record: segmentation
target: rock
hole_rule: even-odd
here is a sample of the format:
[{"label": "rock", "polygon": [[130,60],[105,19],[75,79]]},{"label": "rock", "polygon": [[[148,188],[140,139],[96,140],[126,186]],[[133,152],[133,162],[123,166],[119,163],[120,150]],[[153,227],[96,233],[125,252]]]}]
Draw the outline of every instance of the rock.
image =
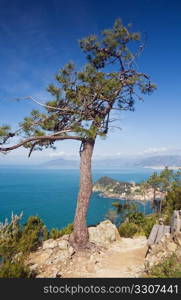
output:
[{"label": "rock", "polygon": [[70,246],[68,250],[68,252],[70,256],[74,254],[72,253],[76,253],[75,252],[74,248]]},{"label": "rock", "polygon": [[177,247],[176,243],[172,242],[171,242],[167,244],[167,248],[169,252],[176,252],[174,251],[178,248]]},{"label": "rock", "polygon": [[179,246],[181,246],[181,232],[177,233],[176,233],[174,237],[174,239],[175,243]]},{"label": "rock", "polygon": [[69,245],[67,241],[66,240],[62,240],[58,242],[58,247],[63,250],[67,250]]},{"label": "rock", "polygon": [[112,221],[107,220],[102,222],[97,226],[88,228],[89,234],[89,241],[98,244],[103,244],[103,245],[112,243],[120,240],[121,239],[118,231],[115,225],[110,222]]},{"label": "rock", "polygon": [[50,239],[48,240],[43,243],[43,248],[42,246],[43,250],[56,248],[58,245],[57,241],[52,239]]}]

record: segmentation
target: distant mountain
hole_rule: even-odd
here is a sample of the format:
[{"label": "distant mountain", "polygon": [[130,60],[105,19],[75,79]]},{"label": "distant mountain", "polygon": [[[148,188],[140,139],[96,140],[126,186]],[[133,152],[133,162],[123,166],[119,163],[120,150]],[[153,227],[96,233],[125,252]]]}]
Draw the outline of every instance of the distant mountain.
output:
[{"label": "distant mountain", "polygon": [[[161,155],[159,156],[153,156],[140,159],[141,158],[118,158],[110,157],[103,159],[93,159],[93,168],[104,169],[110,169],[108,168],[117,169],[123,168],[146,167],[162,167],[166,166],[171,167],[181,167],[181,156],[177,155]],[[79,160],[73,159],[67,160],[69,159],[59,158],[60,159],[53,160],[45,163],[41,165],[41,167],[57,169],[75,169],[79,168]]]},{"label": "distant mountain", "polygon": [[148,157],[139,161],[137,161],[135,165],[141,167],[157,167],[155,166],[162,167],[166,166],[171,167],[181,167],[181,156],[177,155],[162,155],[158,156]]},{"label": "distant mountain", "polygon": [[53,160],[45,163],[40,166],[43,167],[53,169],[75,169],[79,167],[79,161],[75,160],[69,160],[61,158],[55,160]]}]

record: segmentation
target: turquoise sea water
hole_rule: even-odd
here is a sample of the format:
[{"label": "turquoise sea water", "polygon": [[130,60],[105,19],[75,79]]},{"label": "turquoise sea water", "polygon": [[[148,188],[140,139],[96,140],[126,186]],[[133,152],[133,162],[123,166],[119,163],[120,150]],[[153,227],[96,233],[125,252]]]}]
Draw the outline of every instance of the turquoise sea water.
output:
[{"label": "turquoise sea water", "polygon": [[[76,204],[76,200],[79,183],[79,174],[78,170],[57,170],[29,168],[19,168],[15,167],[9,168],[4,168],[0,167],[0,221],[4,221],[6,217],[10,218],[12,212],[19,214],[22,210],[24,215],[23,220],[24,221],[31,215],[37,215],[42,218],[49,229],[53,227],[61,228],[72,222],[73,220]],[[102,176],[108,176],[117,180],[140,182],[148,177],[152,172],[151,170],[141,169],[132,170],[128,169],[126,170],[93,170],[93,180],[95,181]],[[93,193],[89,209],[87,220],[88,224],[96,224],[105,219],[105,216],[109,209],[112,209],[112,202],[115,202],[115,199],[102,198],[98,193]],[[146,215],[152,211],[149,200],[146,204]],[[138,203],[139,210],[143,212],[143,205]]]}]

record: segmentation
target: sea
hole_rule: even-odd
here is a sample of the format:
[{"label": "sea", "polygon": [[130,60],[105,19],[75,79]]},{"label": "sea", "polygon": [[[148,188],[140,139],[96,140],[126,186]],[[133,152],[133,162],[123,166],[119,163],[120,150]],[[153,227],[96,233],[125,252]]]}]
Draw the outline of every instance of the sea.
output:
[{"label": "sea", "polygon": [[[49,230],[52,228],[63,228],[68,224],[73,222],[74,215],[76,207],[76,202],[79,185],[79,170],[71,169],[61,170],[63,169],[53,169],[22,167],[0,167],[0,222],[4,222],[5,218],[11,219],[11,213],[18,214],[18,215],[23,212],[22,222],[26,222],[27,218],[32,215],[39,216],[44,222]],[[129,182],[134,181],[138,183],[148,178],[154,171],[150,169],[145,169],[115,169],[114,170],[98,169],[93,170],[93,180],[94,182],[103,176],[107,176],[117,180]],[[112,203],[118,201],[123,204],[125,200],[112,199],[103,197],[98,193],[93,193],[91,199],[87,217],[87,221],[88,225],[95,225],[107,218],[108,211],[113,209]],[[152,212],[151,202],[147,201],[144,209],[144,204],[140,201],[136,202],[138,211],[145,211],[146,215]]]}]

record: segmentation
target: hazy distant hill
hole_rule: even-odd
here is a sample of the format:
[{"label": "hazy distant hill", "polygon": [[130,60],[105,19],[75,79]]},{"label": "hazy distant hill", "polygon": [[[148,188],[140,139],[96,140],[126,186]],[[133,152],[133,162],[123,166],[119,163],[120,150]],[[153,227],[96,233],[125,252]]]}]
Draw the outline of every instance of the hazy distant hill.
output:
[{"label": "hazy distant hill", "polygon": [[177,155],[161,155],[163,156],[158,156],[148,157],[137,162],[136,165],[136,166],[143,167],[151,167],[155,166],[162,167],[160,166],[177,167],[181,167],[181,156]]},{"label": "hazy distant hill", "polygon": [[53,168],[53,169],[57,168],[60,169],[64,169],[69,168],[69,169],[73,168],[71,169],[78,168],[79,166],[79,161],[75,160],[69,160],[61,158],[54,160],[52,160],[41,165],[41,167],[49,168]]},{"label": "hazy distant hill", "polygon": [[[93,162],[93,168],[98,168],[102,169],[115,168],[117,169],[122,168],[145,167],[160,167],[164,166],[173,167],[181,167],[181,156],[177,155],[162,155],[158,156],[154,156],[140,159],[136,158],[111,158],[111,157],[104,159],[94,159]],[[43,164],[40,166],[47,168],[53,168],[63,169],[67,168],[70,169],[79,168],[79,160],[70,159],[72,160],[70,160],[62,158],[58,158],[60,159],[53,160]]]}]

